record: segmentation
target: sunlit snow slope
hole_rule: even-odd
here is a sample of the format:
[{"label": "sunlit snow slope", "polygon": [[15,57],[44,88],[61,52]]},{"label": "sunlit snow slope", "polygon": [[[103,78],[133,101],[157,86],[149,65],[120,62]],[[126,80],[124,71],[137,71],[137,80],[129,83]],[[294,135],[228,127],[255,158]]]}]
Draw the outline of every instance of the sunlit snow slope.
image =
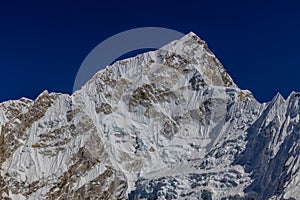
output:
[{"label": "sunlit snow slope", "polygon": [[190,33],[184,37],[165,46],[160,49],[117,62],[96,74],[83,88],[72,95],[58,94],[44,92],[34,101],[25,98],[0,104],[0,193],[1,199],[174,199],[300,199],[299,153],[300,153],[299,133],[300,93],[292,93],[286,100],[278,93],[271,102],[261,104],[255,99],[250,91],[241,89],[236,85],[204,41],[194,34]]}]

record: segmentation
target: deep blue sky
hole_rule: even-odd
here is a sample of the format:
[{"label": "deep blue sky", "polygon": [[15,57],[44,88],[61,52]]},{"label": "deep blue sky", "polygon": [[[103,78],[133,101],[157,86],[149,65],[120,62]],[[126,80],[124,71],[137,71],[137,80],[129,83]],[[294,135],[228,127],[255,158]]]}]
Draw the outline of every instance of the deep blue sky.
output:
[{"label": "deep blue sky", "polygon": [[292,1],[230,1],[151,1],[104,1],[61,1],[56,3],[13,1],[6,3],[0,2],[0,101],[11,99],[17,99],[23,96],[34,98],[45,89],[57,92],[71,93],[76,73],[86,55],[96,46],[105,39],[120,32],[133,28],[151,26],[170,28],[185,33],[192,31],[206,41],[212,50],[221,61],[229,73],[241,88],[251,90],[259,101],[269,101],[278,91],[286,97],[292,90],[300,91],[300,19],[299,4]]}]

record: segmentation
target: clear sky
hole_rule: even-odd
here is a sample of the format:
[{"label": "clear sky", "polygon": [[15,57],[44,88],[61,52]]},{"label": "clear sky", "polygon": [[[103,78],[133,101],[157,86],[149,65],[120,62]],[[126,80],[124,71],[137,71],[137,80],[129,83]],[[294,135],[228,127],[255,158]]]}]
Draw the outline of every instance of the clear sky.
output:
[{"label": "clear sky", "polygon": [[204,1],[200,0],[196,1],[93,1],[86,1],[60,1],[48,3],[41,1],[11,1],[7,3],[0,2],[0,101],[11,99],[17,99],[23,96],[34,99],[41,92],[45,89],[56,92],[71,93],[76,74],[83,60],[92,49],[105,39],[122,31],[134,28],[150,26],[170,28],[185,33],[192,31],[205,40],[240,88],[251,90],[259,101],[269,101],[278,91],[286,97],[292,91],[300,91],[300,4],[295,1]]}]

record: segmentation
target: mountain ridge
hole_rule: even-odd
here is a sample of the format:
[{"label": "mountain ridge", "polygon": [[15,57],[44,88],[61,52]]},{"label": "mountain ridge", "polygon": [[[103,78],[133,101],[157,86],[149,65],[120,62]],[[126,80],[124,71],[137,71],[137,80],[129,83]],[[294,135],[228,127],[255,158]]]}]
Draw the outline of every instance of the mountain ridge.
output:
[{"label": "mountain ridge", "polygon": [[299,132],[299,95],[293,91],[286,100],[278,93],[269,103],[259,103],[250,91],[239,89],[220,62],[209,49],[206,43],[192,32],[182,38],[168,44],[157,50],[116,62],[95,74],[82,88],[71,95],[44,92],[33,101],[25,98],[0,103],[0,164],[1,168],[0,185],[0,196],[4,199],[160,199],[277,199],[299,198]]}]

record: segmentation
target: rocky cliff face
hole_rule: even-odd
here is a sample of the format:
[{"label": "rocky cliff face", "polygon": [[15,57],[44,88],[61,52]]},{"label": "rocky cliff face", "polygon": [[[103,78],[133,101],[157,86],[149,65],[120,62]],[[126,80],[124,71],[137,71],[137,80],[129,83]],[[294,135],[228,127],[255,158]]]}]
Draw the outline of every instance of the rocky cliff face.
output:
[{"label": "rocky cliff face", "polygon": [[271,102],[260,104],[249,91],[240,89],[226,72],[222,65],[209,49],[206,43],[191,32],[184,37],[165,46],[158,50],[120,61],[99,72],[80,90],[71,95],[44,92],[34,101],[25,98],[0,104],[0,164],[1,168],[0,181],[0,199],[269,199],[300,199],[299,154],[300,150],[299,131],[300,94],[292,93],[286,100],[278,94]]}]

